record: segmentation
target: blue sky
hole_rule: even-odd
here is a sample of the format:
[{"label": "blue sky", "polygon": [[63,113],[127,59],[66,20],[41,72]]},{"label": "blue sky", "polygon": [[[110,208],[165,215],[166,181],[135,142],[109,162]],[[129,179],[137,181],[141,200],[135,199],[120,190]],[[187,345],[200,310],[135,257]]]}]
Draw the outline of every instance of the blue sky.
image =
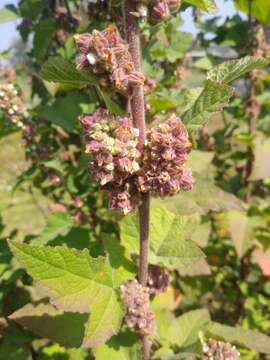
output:
[{"label": "blue sky", "polygon": [[[19,21],[11,22],[3,24],[0,24],[0,51],[6,50],[12,43],[16,36],[16,27]],[[222,22],[227,16],[232,17],[236,12],[236,11],[232,0],[226,0],[228,1],[220,0],[216,0],[218,7],[218,11],[214,16],[220,16]],[[186,11],[182,13],[182,17],[184,21],[184,23],[181,29],[184,31],[188,31],[196,34],[196,29],[192,20],[192,16],[191,9],[187,9]],[[0,0],[0,8],[8,4],[15,4],[19,1],[15,0]],[[212,16],[206,14],[204,16],[206,19]]]}]

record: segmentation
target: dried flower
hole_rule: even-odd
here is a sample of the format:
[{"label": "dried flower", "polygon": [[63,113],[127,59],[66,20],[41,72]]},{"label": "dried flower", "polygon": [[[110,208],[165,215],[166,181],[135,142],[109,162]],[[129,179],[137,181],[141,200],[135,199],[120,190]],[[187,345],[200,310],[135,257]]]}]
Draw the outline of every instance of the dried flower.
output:
[{"label": "dried flower", "polygon": [[101,32],[96,30],[95,30],[90,34],[78,34],[74,36],[77,46],[78,51],[77,62],[77,69],[90,69],[95,73],[103,74],[107,76],[103,84],[107,82],[123,93],[132,87],[144,84],[144,77],[141,72],[135,71],[132,59],[128,49],[128,45],[121,37],[116,27],[112,25]]},{"label": "dried flower", "polygon": [[163,292],[165,292],[169,284],[169,277],[164,268],[159,266],[153,265],[149,265],[148,270],[148,280],[147,284],[149,289],[149,293],[155,295],[157,295]]},{"label": "dried flower", "polygon": [[181,0],[167,0],[170,11],[174,11],[178,10],[181,5]]},{"label": "dried flower", "polygon": [[155,0],[153,4],[153,6],[151,10],[151,21],[155,22],[156,23],[161,21],[169,17],[170,13],[170,9],[167,0]]},{"label": "dried flower", "polygon": [[154,315],[150,307],[149,298],[149,292],[147,287],[144,287],[135,280],[130,280],[120,286],[121,296],[127,308],[126,321],[129,326],[142,335],[149,335],[154,333],[155,329],[155,324]]},{"label": "dried flower", "polygon": [[193,185],[193,182],[191,170],[185,167],[185,163],[187,160],[187,155],[190,151],[191,145],[188,139],[188,133],[181,120],[174,115],[172,115],[166,122],[152,128],[147,134],[147,143],[144,154],[143,166],[139,172],[137,183],[138,187],[141,192],[152,192],[154,195],[162,197],[174,194],[182,190],[186,191],[191,189]]},{"label": "dried flower", "polygon": [[240,355],[235,346],[230,344],[230,343],[219,341],[213,339],[209,339],[207,342],[203,343],[203,354],[202,360],[237,360],[240,356]]}]

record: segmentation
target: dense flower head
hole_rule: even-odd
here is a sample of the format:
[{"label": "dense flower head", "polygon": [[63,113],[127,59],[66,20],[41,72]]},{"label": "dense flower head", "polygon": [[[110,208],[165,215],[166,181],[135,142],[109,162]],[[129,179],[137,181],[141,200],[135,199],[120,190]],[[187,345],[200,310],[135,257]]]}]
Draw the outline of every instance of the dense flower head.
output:
[{"label": "dense flower head", "polygon": [[154,333],[156,327],[154,315],[150,307],[149,296],[149,291],[147,287],[143,287],[137,280],[130,280],[120,286],[120,290],[123,301],[127,308],[126,321],[129,327],[130,327],[142,335],[149,335]]},{"label": "dense flower head", "polygon": [[128,48],[128,44],[122,39],[116,27],[111,25],[101,32],[96,30],[95,30],[90,34],[78,34],[74,36],[76,43],[78,52],[77,61],[77,69],[89,69],[96,73],[105,74],[110,84],[120,91],[124,92],[131,87],[144,84],[144,77],[142,73],[135,70],[133,62]]},{"label": "dense flower head", "polygon": [[23,117],[25,116],[26,112],[22,100],[13,84],[0,84],[0,108],[3,112],[6,118],[10,123],[19,127],[23,127]]},{"label": "dense flower head", "polygon": [[127,117],[122,118],[118,118],[104,109],[99,109],[93,114],[83,114],[80,118],[81,125],[85,131],[86,148],[86,152],[92,155],[92,160],[89,165],[89,172],[92,177],[96,181],[102,186],[112,183],[116,186],[122,186],[124,182],[129,176],[138,171],[140,167],[138,161],[141,153],[137,150],[138,137],[139,133],[137,129],[133,127],[131,119]]},{"label": "dense flower head", "polygon": [[148,270],[148,278],[147,285],[149,289],[149,293],[154,295],[158,295],[163,292],[165,292],[169,284],[170,279],[164,268],[159,266],[153,265],[149,265]]},{"label": "dense flower head", "polygon": [[202,360],[237,360],[240,356],[240,355],[235,346],[230,344],[230,343],[219,341],[213,339],[209,339],[207,342],[203,343],[203,353]]},{"label": "dense flower head", "polygon": [[141,195],[138,191],[132,180],[131,181],[127,181],[120,187],[116,187],[112,189],[109,191],[109,195],[110,199],[109,204],[110,209],[117,210],[118,210],[126,214],[133,212],[138,208],[141,203]]},{"label": "dense flower head", "polygon": [[141,192],[150,192],[154,195],[162,197],[175,194],[181,190],[190,190],[193,185],[193,180],[191,170],[185,167],[185,163],[187,160],[187,156],[191,148],[191,144],[188,139],[188,133],[181,120],[174,115],[172,115],[166,122],[152,128],[147,134],[147,142],[144,157],[143,166],[139,172],[137,182],[138,187]]}]

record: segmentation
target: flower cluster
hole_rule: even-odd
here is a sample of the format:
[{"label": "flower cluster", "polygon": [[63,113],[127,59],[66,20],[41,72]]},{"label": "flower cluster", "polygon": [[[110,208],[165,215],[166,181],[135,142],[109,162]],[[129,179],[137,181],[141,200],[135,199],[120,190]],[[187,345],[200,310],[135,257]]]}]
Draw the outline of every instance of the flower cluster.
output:
[{"label": "flower cluster", "polygon": [[140,191],[143,192],[150,192],[154,195],[161,197],[172,195],[182,190],[186,191],[191,189],[193,185],[193,180],[191,170],[185,167],[184,165],[187,160],[187,156],[191,148],[191,144],[188,139],[188,134],[186,129],[181,120],[174,115],[172,115],[166,122],[152,128],[147,134],[147,145],[144,153],[143,166],[138,174],[137,184]]},{"label": "flower cluster", "polygon": [[89,170],[93,178],[102,186],[109,183],[118,186],[123,185],[126,179],[140,168],[138,161],[140,153],[137,149],[138,137],[139,133],[137,129],[133,128],[131,119],[127,117],[117,119],[117,117],[111,114],[106,109],[99,109],[93,114],[83,114],[80,118],[81,124],[85,131],[86,147],[86,152],[91,154],[93,159],[89,166]]},{"label": "flower cluster", "polygon": [[219,341],[213,339],[209,339],[207,342],[203,343],[203,355],[202,360],[233,360],[237,360],[240,356],[240,355],[235,346],[231,345],[230,343]]},{"label": "flower cluster", "polygon": [[130,280],[125,283],[121,285],[120,288],[121,296],[125,304],[127,309],[126,320],[128,325],[142,335],[149,335],[154,333],[156,327],[155,322],[154,315],[150,308],[149,297],[149,291],[147,287],[144,287],[135,280]]},{"label": "flower cluster", "polygon": [[184,166],[191,146],[186,129],[179,118],[173,115],[164,123],[154,127],[147,132],[147,141],[142,153],[137,149],[139,130],[133,127],[131,119],[127,117],[119,118],[104,109],[98,109],[94,114],[84,114],[79,118],[85,134],[86,152],[92,155],[92,160],[89,165],[89,172],[93,179],[99,183],[103,190],[109,191],[110,199],[110,208],[120,210],[125,214],[132,212],[141,204],[141,194],[148,192],[155,196],[162,197],[175,194],[181,190],[190,190],[193,184],[192,171]]},{"label": "flower cluster", "polygon": [[158,295],[163,292],[165,292],[169,284],[169,277],[164,268],[159,266],[153,265],[149,265],[148,270],[148,278],[147,285],[149,289],[149,293],[153,295]]},{"label": "flower cluster", "polygon": [[128,48],[128,44],[122,39],[116,27],[112,25],[102,31],[95,30],[90,34],[78,34],[74,36],[78,50],[77,63],[77,69],[90,69],[92,72],[104,75],[103,83],[111,85],[121,92],[125,92],[134,86],[143,85],[144,81],[144,77],[142,73],[135,70],[133,62]]},{"label": "flower cluster", "polygon": [[3,112],[5,116],[10,123],[19,127],[23,127],[23,117],[25,116],[26,112],[25,108],[24,108],[22,100],[19,95],[18,91],[15,88],[13,84],[0,84],[0,108]]},{"label": "flower cluster", "polygon": [[169,17],[171,12],[175,11],[179,8],[181,4],[181,0],[155,0],[152,4],[152,6],[150,10],[150,21],[156,23],[157,23],[168,18]]},{"label": "flower cluster", "polygon": [[140,203],[140,197],[133,181],[131,181],[132,175],[136,173],[140,168],[139,161],[141,154],[137,148],[139,131],[133,127],[131,119],[127,117],[122,118],[118,118],[104,109],[99,109],[93,114],[84,114],[80,117],[80,121],[85,133],[86,148],[86,152],[92,155],[92,160],[89,165],[89,172],[93,179],[98,182],[102,189],[108,190],[110,195],[110,208],[120,210],[124,213],[128,213],[136,209]]}]

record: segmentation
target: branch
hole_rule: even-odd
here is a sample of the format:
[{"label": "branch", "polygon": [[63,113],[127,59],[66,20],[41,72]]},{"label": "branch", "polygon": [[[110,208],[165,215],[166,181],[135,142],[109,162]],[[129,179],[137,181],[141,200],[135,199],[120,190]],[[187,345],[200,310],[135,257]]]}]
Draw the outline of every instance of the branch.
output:
[{"label": "branch", "polygon": [[[132,15],[132,12],[136,12],[136,2],[133,0],[123,0],[123,9],[126,37],[126,39],[129,45],[129,50],[133,60],[136,71],[141,71],[141,55],[140,32],[138,24],[138,19]],[[139,276],[139,280],[142,285],[146,287],[148,275],[148,263],[149,241],[149,227],[150,205],[150,198],[149,194],[144,194],[143,197],[142,204],[139,209],[140,225],[140,253]],[[142,150],[144,146],[146,138],[145,113],[144,94],[143,86],[140,86],[133,89],[133,92],[131,100],[131,110],[134,128],[135,127],[139,129],[139,140],[138,147]],[[142,360],[148,360],[150,357],[150,351],[151,345],[146,335],[142,336]]]}]

